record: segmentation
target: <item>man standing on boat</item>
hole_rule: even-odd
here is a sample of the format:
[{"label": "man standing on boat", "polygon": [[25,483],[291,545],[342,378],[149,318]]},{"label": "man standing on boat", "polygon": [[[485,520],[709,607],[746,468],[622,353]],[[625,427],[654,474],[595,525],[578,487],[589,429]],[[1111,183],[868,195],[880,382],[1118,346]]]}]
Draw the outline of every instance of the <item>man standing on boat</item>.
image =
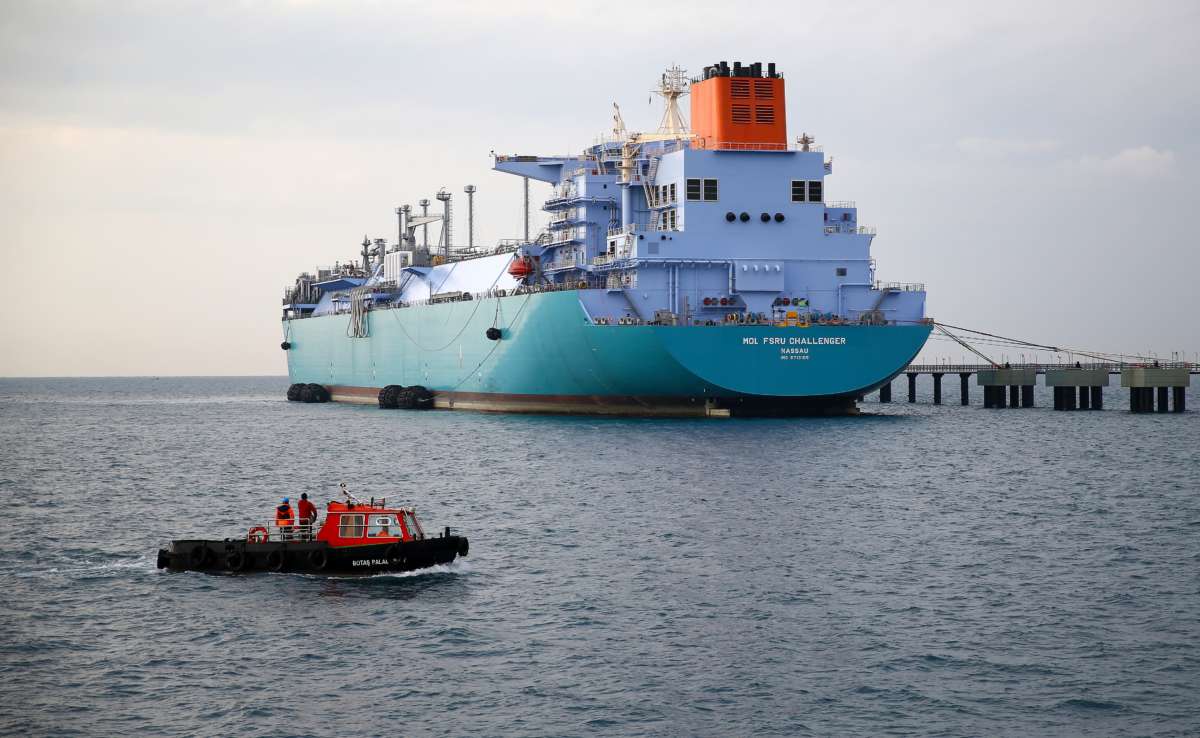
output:
[{"label": "man standing on boat", "polygon": [[298,509],[299,523],[306,538],[311,539],[318,515],[316,507],[309,501],[307,493],[302,493],[301,497],[298,503]]}]

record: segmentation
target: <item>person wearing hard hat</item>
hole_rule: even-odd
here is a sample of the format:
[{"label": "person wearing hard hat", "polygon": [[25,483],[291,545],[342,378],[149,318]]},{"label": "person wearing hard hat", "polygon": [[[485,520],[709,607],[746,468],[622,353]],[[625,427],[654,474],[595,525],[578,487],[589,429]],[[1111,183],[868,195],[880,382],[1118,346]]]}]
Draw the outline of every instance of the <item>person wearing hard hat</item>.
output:
[{"label": "person wearing hard hat", "polygon": [[294,513],[290,503],[290,498],[284,497],[281,503],[276,509],[276,525],[281,535],[284,540],[290,540],[295,519]]}]

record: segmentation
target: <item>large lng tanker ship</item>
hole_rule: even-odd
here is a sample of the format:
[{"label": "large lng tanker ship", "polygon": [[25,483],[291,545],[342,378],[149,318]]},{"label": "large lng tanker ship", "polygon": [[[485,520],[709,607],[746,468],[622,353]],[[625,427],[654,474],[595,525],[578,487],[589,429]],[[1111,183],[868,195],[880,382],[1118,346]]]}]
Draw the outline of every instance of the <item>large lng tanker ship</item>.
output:
[{"label": "large lng tanker ship", "polygon": [[[440,191],[442,214],[399,207],[399,242],[364,240],[360,262],[301,275],[285,295],[283,319],[292,398],[479,410],[647,415],[799,415],[855,412],[857,399],[896,376],[924,345],[932,326],[924,315],[924,286],[877,282],[870,250],[875,231],[860,225],[854,203],[825,201],[826,182],[833,165],[806,134],[789,145],[785,120],[785,84],[773,65],[719,62],[690,81],[677,67],[664,74],[657,90],[667,103],[660,128],[653,135],[628,132],[616,108],[612,134],[575,156],[494,155],[495,170],[553,185],[547,229],[536,236],[501,243],[493,249],[451,249],[450,193]],[[690,129],[678,105],[690,94]],[[430,247],[429,227],[441,230],[439,241]]]}]

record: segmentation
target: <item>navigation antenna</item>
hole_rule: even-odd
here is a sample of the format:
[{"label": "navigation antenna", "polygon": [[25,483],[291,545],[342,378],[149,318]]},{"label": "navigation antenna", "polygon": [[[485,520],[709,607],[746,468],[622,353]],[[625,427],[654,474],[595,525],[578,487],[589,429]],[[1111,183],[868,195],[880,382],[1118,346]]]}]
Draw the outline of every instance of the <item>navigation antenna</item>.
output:
[{"label": "navigation antenna", "polygon": [[673,65],[664,72],[661,78],[659,87],[652,91],[664,98],[665,109],[662,120],[658,129],[659,134],[679,136],[686,136],[689,132],[688,125],[679,107],[679,99],[688,93],[688,82],[684,69]]},{"label": "navigation antenna", "polygon": [[362,501],[358,498],[350,493],[345,482],[340,482],[340,488],[341,494],[349,501],[356,504],[362,504]]}]

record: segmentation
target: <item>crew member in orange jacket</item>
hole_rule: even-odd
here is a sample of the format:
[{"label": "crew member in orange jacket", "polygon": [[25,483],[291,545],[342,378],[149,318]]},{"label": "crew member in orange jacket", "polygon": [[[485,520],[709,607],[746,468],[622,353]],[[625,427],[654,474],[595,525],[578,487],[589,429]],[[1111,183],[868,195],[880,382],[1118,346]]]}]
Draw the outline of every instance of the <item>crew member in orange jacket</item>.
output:
[{"label": "crew member in orange jacket", "polygon": [[317,521],[318,513],[316,507],[309,501],[307,493],[302,493],[301,497],[298,503],[298,508],[299,524],[307,527],[310,537]]},{"label": "crew member in orange jacket", "polygon": [[295,519],[294,515],[290,502],[290,498],[285,497],[276,509],[276,525],[284,539],[290,539]]}]

